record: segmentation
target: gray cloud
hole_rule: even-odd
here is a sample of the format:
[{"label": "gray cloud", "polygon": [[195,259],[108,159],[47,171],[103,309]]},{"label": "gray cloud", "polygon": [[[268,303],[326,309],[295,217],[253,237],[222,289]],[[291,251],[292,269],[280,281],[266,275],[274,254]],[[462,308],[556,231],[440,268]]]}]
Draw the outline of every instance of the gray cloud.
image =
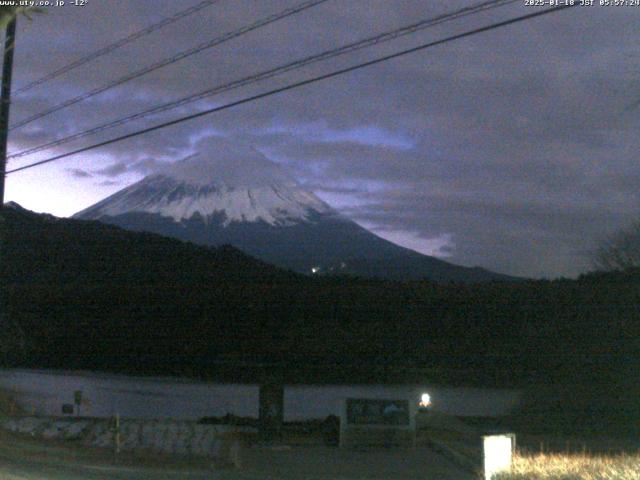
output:
[{"label": "gray cloud", "polygon": [[68,172],[75,178],[80,178],[78,179],[86,178],[90,178],[94,176],[90,173],[84,170],[75,168],[70,168],[72,169],[67,169],[67,173]]},{"label": "gray cloud", "polygon": [[249,180],[248,185],[259,185],[275,183],[288,183],[294,181],[281,166],[271,161],[255,149],[249,146],[232,143],[221,137],[212,136],[198,140],[194,145],[195,153],[184,159],[158,169],[159,173],[164,173],[176,178],[194,183],[210,184],[217,181],[221,181],[235,184]]},{"label": "gray cloud", "polygon": [[102,186],[115,186],[122,185],[122,183],[117,181],[110,180],[106,180],[104,181],[98,182],[97,185]]},{"label": "gray cloud", "polygon": [[[543,276],[575,275],[589,268],[589,251],[601,237],[620,227],[640,211],[640,163],[636,161],[640,146],[638,109],[629,108],[640,96],[640,57],[635,46],[640,9],[576,8],[441,46],[330,80],[102,148],[94,156],[77,156],[88,163],[81,171],[126,183],[194,152],[200,140],[210,134],[226,136],[231,142],[252,145],[351,217],[380,231],[411,232],[420,239],[451,238],[446,250],[451,261],[522,275]],[[297,58],[469,4],[465,1],[371,0],[364,9],[359,0],[328,3],[125,85],[85,105],[79,105],[11,133],[12,149],[22,149]],[[19,85],[180,9],[168,0],[113,0],[73,11],[52,8],[47,14],[20,25],[14,82]],[[203,13],[96,62],[93,68],[81,69],[16,99],[11,115],[17,120],[128,72],[295,3],[291,0],[239,1],[219,3]],[[60,153],[300,79],[488,23],[532,11],[519,4],[443,25],[381,46],[275,79],[88,138],[48,153]],[[10,162],[17,167],[28,160]]]},{"label": "gray cloud", "polygon": [[129,166],[127,164],[120,162],[109,165],[109,166],[99,169],[93,171],[94,174],[103,176],[112,177],[116,177],[121,175],[129,170]]}]

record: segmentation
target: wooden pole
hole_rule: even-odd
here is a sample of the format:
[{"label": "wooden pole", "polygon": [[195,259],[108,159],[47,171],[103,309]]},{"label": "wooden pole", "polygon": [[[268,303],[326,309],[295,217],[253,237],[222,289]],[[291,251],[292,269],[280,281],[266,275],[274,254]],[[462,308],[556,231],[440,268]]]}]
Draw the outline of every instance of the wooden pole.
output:
[{"label": "wooden pole", "polygon": [[116,413],[115,424],[115,438],[116,454],[117,456],[120,452],[120,420],[119,413]]}]

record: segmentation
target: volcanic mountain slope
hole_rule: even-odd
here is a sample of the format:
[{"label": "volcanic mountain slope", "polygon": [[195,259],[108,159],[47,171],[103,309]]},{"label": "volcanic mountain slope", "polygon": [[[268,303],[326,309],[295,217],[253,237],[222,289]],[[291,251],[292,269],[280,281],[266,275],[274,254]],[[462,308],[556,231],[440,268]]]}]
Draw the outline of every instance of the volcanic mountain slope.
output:
[{"label": "volcanic mountain slope", "polygon": [[303,189],[278,166],[254,150],[242,148],[217,140],[213,151],[194,155],[161,170],[74,215],[77,219],[94,219],[131,230],[152,232],[202,245],[215,246],[230,244],[249,254],[274,265],[304,273],[335,273],[400,280],[425,279],[440,282],[479,282],[511,278],[479,268],[461,267],[396,245],[377,236],[340,214],[312,193]]},{"label": "volcanic mountain slope", "polygon": [[267,283],[272,284],[296,282],[307,277],[282,270],[251,257],[228,245],[217,247],[198,246],[156,234],[132,232],[95,221],[81,221],[32,212],[11,201],[2,212],[0,235],[3,259],[0,270],[3,280],[9,284],[67,286],[115,284],[133,286],[143,284],[167,286],[210,284],[214,282]]}]

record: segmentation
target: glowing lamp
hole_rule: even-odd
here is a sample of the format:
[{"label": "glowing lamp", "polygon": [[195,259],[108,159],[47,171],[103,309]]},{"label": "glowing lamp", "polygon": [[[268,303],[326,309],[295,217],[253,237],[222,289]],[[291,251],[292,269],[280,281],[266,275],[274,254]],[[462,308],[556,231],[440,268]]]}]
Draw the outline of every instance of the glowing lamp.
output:
[{"label": "glowing lamp", "polygon": [[510,472],[512,463],[512,456],[515,443],[515,434],[504,434],[502,435],[491,435],[483,437],[484,461],[485,480],[491,480],[492,476],[498,473],[505,472]]},{"label": "glowing lamp", "polygon": [[425,408],[431,405],[431,398],[429,394],[425,392],[426,393],[422,393],[420,403],[419,401],[419,406],[423,408]]}]

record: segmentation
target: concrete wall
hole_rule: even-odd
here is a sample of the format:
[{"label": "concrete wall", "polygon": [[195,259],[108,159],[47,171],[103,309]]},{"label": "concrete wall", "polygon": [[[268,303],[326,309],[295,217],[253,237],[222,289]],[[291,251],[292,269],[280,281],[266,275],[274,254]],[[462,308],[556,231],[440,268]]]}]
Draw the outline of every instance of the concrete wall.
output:
[{"label": "concrete wall", "polygon": [[[258,418],[259,386],[246,384],[219,384],[161,377],[137,377],[89,372],[75,372],[15,369],[0,369],[0,389],[11,393],[25,412],[41,416],[62,416],[62,404],[74,404],[74,391],[82,390],[82,402],[78,411],[74,405],[74,415],[107,418],[119,413],[122,418],[153,419],[195,420],[208,416],[223,416],[229,413],[238,416]],[[520,395],[517,391],[406,385],[285,385],[284,398],[285,421],[324,418],[329,415],[339,416],[344,398],[413,398],[417,404],[422,393],[427,391],[432,397],[432,410],[459,416],[498,416],[506,414],[517,405]]]},{"label": "concrete wall", "polygon": [[511,390],[437,387],[432,386],[392,385],[337,385],[317,386],[301,385],[285,387],[284,400],[285,420],[302,420],[306,418],[323,418],[331,414],[339,416],[344,398],[378,398],[383,399],[412,398],[417,404],[420,400],[422,393],[429,393],[432,402],[431,409],[438,412],[459,416],[486,416],[490,417],[505,415],[518,405],[521,393]]},{"label": "concrete wall", "polygon": [[215,384],[160,377],[135,377],[88,372],[75,372],[13,369],[0,371],[0,389],[15,392],[18,403],[26,412],[42,416],[62,416],[62,404],[74,404],[74,391],[82,391],[83,400],[78,413],[83,416],[100,417],[113,417],[117,413],[126,418],[150,419],[155,418],[170,418],[178,420],[194,420],[207,416],[223,416],[228,413],[239,416],[258,417],[258,385]]}]

